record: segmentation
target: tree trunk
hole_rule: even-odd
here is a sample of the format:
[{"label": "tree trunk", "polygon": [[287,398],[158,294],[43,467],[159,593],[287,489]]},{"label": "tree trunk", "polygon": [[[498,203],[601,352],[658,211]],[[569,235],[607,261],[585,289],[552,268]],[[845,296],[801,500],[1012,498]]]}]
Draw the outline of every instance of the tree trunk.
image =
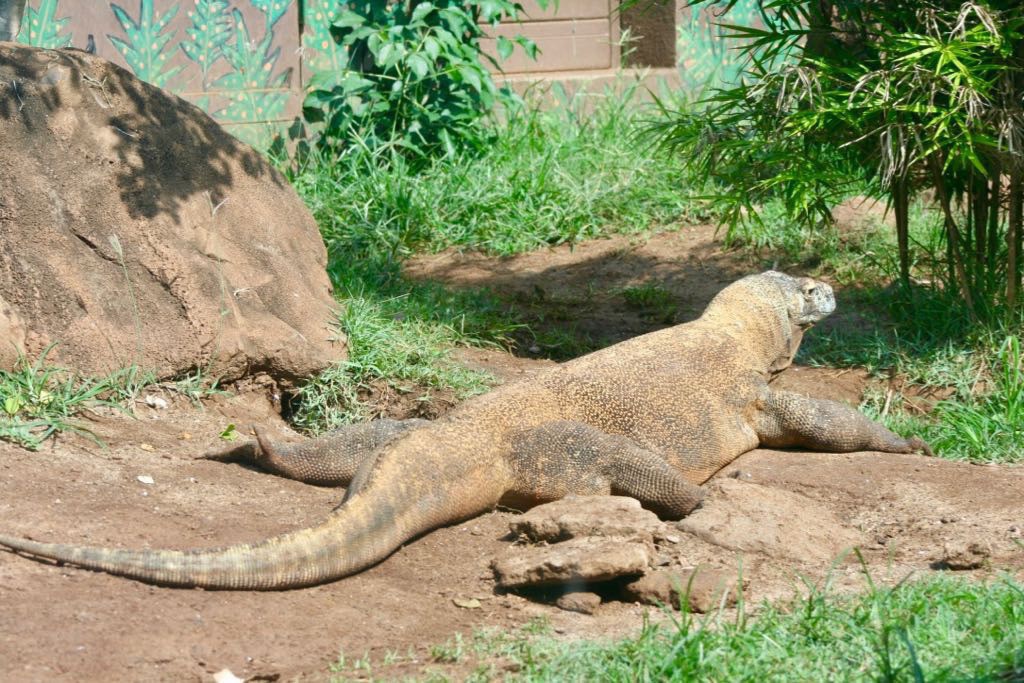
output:
[{"label": "tree trunk", "polygon": [[972,322],[978,319],[962,254],[958,246],[958,230],[955,218],[952,213],[951,202],[942,172],[943,163],[935,154],[929,158],[933,182],[943,214],[944,224],[947,240],[947,247],[955,277],[955,282],[959,289]]},{"label": "tree trunk", "polygon": [[893,184],[893,205],[898,243],[898,251],[900,278],[904,287],[909,287],[910,282],[909,231],[909,186],[906,178],[902,177]]},{"label": "tree trunk", "polygon": [[1021,268],[1020,263],[1022,235],[1022,216],[1024,216],[1024,181],[1020,164],[1015,164],[1010,176],[1007,239],[1008,256],[1007,261],[1007,281],[1006,298],[1008,313],[1012,321],[1015,316],[1020,288],[1020,282]]}]

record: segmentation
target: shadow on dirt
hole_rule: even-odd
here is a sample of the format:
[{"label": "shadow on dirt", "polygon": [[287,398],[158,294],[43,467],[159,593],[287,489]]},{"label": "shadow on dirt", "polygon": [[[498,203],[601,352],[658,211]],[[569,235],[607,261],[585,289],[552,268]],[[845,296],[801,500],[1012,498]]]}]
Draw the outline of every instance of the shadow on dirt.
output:
[{"label": "shadow on dirt", "polygon": [[493,292],[511,308],[513,320],[527,326],[516,335],[516,355],[566,360],[623,340],[697,318],[718,291],[742,276],[765,269],[725,250],[715,240],[713,226],[696,226],[643,238],[621,236],[586,243],[573,248],[565,246],[503,258],[473,253],[449,253],[413,258],[403,270],[412,279],[439,281],[453,288],[485,288]]}]

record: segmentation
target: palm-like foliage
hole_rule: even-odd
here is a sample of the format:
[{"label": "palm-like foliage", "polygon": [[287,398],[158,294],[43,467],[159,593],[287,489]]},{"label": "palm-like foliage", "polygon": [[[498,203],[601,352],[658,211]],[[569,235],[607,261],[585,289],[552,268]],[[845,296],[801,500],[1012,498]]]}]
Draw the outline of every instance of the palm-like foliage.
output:
[{"label": "palm-like foliage", "polygon": [[[728,26],[733,37],[742,39],[747,65],[739,84],[714,90],[699,110],[679,113],[659,128],[662,144],[688,154],[691,165],[718,184],[713,196],[732,227],[757,215],[757,206],[770,197],[781,197],[793,217],[813,222],[829,221],[829,208],[854,182],[890,199],[896,219],[902,280],[910,282],[911,266],[907,209],[914,192],[931,190],[941,210],[946,233],[947,286],[957,289],[972,315],[987,318],[1019,308],[1022,199],[1024,160],[1024,5],[1009,0],[968,2],[941,0],[907,3],[866,0],[803,1],[795,0],[760,0],[762,27]],[[721,0],[714,3],[729,11],[737,0]]]}]

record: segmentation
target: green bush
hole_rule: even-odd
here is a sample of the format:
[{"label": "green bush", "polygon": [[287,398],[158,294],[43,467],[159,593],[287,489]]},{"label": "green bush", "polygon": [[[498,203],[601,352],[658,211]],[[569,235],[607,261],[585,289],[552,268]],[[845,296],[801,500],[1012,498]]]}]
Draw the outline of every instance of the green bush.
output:
[{"label": "green bush", "polygon": [[[498,63],[481,51],[482,24],[497,25],[503,18],[516,18],[522,6],[510,0],[405,0],[398,2],[354,0],[335,19],[331,33],[348,54],[348,67],[339,72],[321,72],[314,77],[303,109],[307,122],[323,124],[322,143],[336,150],[358,145],[393,147],[410,157],[450,154],[463,147],[480,148],[491,137],[484,122],[497,104],[514,102],[511,91],[496,86],[484,62]],[[512,40],[499,36],[496,47],[501,58],[509,56],[517,43],[532,56],[537,47],[523,36]]]}]

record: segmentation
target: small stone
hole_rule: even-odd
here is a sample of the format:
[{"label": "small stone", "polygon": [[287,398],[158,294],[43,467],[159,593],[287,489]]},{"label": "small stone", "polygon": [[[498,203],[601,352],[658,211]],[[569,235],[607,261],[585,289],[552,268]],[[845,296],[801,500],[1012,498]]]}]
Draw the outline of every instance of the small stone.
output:
[{"label": "small stone", "polygon": [[481,606],[481,602],[475,598],[463,599],[465,598],[453,598],[453,603],[458,607],[466,609],[479,609]]},{"label": "small stone", "polygon": [[501,588],[514,588],[565,585],[579,586],[586,583],[606,581],[620,577],[641,575],[649,568],[652,557],[651,547],[646,543],[618,538],[578,538],[548,546],[512,547],[506,556],[493,560],[492,565],[497,586]]},{"label": "small stone", "polygon": [[213,674],[213,679],[215,683],[244,683],[244,679],[240,678],[228,669],[223,669]]},{"label": "small stone", "polygon": [[144,451],[150,452],[154,452],[156,448],[152,445],[147,443],[143,443],[139,445],[139,448]]},{"label": "small stone", "polygon": [[593,592],[580,591],[567,593],[558,598],[556,605],[563,610],[585,614],[592,614],[601,603],[601,597]]},{"label": "small stone", "polygon": [[699,567],[688,574],[665,570],[656,570],[626,585],[624,589],[627,599],[646,604],[667,605],[679,609],[682,595],[687,595],[689,609],[694,612],[705,613],[715,610],[720,606],[730,607],[736,604],[738,594],[736,578],[723,572],[709,568]]},{"label": "small stone", "polygon": [[165,410],[169,407],[167,401],[161,397],[152,395],[147,395],[144,400],[145,404],[155,409],[161,410]]},{"label": "small stone", "polygon": [[635,498],[619,496],[569,496],[562,499],[536,507],[512,521],[509,526],[513,534],[525,537],[531,541],[552,543],[580,537],[612,537],[633,538],[646,542],[664,535],[666,527],[653,512],[643,509]]},{"label": "small stone", "polygon": [[143,484],[150,485],[154,485],[155,481],[153,477],[149,475],[140,475],[136,477],[139,482]]},{"label": "small stone", "polygon": [[934,564],[934,568],[960,571],[979,569],[986,564],[991,555],[991,549],[981,543],[959,541],[945,544],[943,548],[942,557]]}]

